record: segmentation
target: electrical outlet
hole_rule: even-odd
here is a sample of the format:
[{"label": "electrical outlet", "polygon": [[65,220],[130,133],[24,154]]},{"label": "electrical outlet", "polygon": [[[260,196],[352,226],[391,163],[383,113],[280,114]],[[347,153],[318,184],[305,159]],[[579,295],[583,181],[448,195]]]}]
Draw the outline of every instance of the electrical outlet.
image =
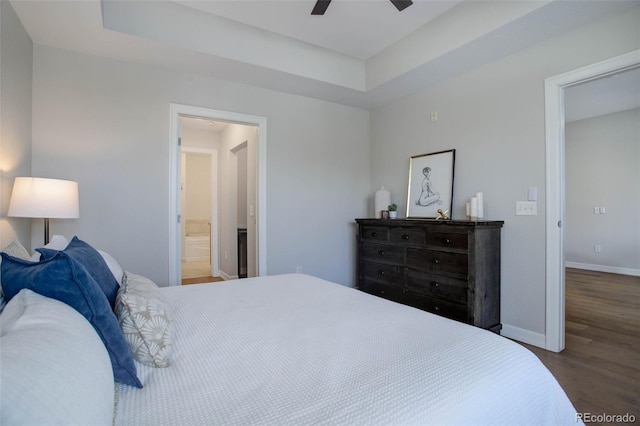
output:
[{"label": "electrical outlet", "polygon": [[302,266],[297,266],[296,269],[296,273],[302,273],[303,271],[303,270]]},{"label": "electrical outlet", "polygon": [[594,247],[594,252],[597,253],[601,253],[601,246],[597,244]]}]

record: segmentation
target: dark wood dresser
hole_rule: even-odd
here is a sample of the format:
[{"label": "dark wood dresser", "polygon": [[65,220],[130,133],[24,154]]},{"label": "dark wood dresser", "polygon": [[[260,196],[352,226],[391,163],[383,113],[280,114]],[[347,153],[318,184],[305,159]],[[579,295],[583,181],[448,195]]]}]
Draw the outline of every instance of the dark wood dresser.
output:
[{"label": "dark wood dresser", "polygon": [[358,226],[358,246],[357,285],[360,290],[378,296],[499,333],[501,328],[500,317],[500,232],[504,221],[477,221],[402,219],[356,219]]}]

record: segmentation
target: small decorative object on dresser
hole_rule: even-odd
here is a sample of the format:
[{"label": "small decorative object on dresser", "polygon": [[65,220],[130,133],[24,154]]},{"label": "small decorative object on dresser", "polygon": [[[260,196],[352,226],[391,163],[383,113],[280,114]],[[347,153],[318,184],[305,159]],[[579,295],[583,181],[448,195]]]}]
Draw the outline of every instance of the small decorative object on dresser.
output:
[{"label": "small decorative object on dresser", "polygon": [[389,218],[392,219],[396,219],[397,217],[397,205],[394,203],[393,203],[388,206],[389,214]]},{"label": "small decorative object on dresser", "polygon": [[358,232],[357,286],[362,291],[499,333],[500,329],[500,231],[504,221],[416,220],[397,219],[393,220],[357,219]]}]

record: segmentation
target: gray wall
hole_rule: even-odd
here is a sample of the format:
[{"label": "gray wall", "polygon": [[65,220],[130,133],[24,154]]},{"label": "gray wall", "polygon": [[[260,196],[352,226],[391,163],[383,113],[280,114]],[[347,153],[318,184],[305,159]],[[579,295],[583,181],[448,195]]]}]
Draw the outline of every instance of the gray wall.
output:
[{"label": "gray wall", "polygon": [[[0,250],[17,238],[29,251],[31,242],[31,220],[23,218],[6,218],[14,178],[18,176],[31,176],[31,160],[32,88],[33,44],[8,1],[0,1],[0,148]],[[38,237],[41,244],[43,240],[43,222],[39,219]]]},{"label": "gray wall", "polygon": [[169,141],[169,104],[173,102],[266,117],[268,129],[267,155],[267,270],[269,274],[292,272],[300,265],[306,272],[347,285],[355,283],[353,219],[366,214],[366,198],[369,192],[369,115],[368,111],[194,75],[110,60],[53,48],[35,46],[33,80],[33,173],[78,181],[80,190],[80,219],[52,224],[52,231],[70,237],[76,234],[96,247],[111,252],[127,270],[148,276],[162,286],[168,282]]},{"label": "gray wall", "polygon": [[[567,123],[565,141],[566,175],[566,198],[565,259],[570,265],[590,269],[624,272],[628,269],[640,274],[640,108],[603,116]],[[606,214],[594,214],[594,207],[606,207]],[[601,253],[594,252],[594,245],[601,245]]]},{"label": "gray wall", "polygon": [[[640,48],[638,6],[621,14],[561,35],[413,95],[371,111],[371,189],[383,185],[390,191],[401,212],[405,212],[409,156],[456,148],[456,161],[453,218],[463,218],[465,213],[465,202],[477,191],[484,192],[485,218],[505,221],[502,236],[502,318],[507,334],[544,341],[545,323],[545,162],[544,79]],[[538,216],[515,216],[515,201],[527,199],[527,187],[538,187]],[[438,111],[439,122],[429,123],[430,111]]]}]

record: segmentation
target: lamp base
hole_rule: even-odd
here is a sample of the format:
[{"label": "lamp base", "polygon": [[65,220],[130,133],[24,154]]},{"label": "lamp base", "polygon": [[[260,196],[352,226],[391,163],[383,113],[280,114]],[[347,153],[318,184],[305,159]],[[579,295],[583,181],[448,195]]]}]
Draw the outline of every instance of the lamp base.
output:
[{"label": "lamp base", "polygon": [[49,238],[49,218],[44,218],[44,243],[45,245],[49,243],[50,239]]}]

